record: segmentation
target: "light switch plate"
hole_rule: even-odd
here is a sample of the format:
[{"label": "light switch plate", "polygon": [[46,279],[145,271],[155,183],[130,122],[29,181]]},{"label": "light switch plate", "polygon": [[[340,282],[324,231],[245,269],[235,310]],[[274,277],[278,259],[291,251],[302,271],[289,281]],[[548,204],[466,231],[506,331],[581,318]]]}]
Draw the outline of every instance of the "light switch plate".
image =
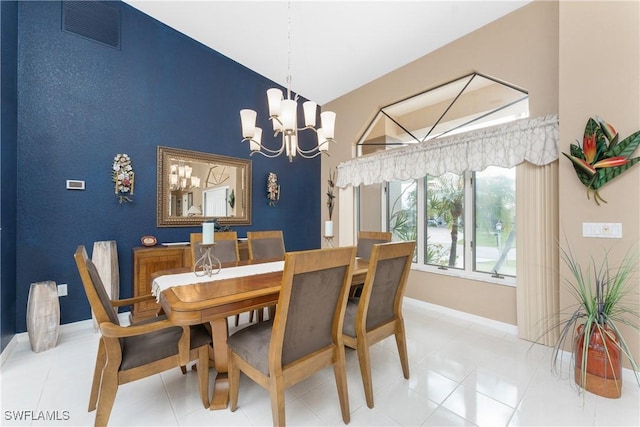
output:
[{"label": "light switch plate", "polygon": [[602,238],[622,238],[622,223],[582,223],[582,233],[583,237]]}]

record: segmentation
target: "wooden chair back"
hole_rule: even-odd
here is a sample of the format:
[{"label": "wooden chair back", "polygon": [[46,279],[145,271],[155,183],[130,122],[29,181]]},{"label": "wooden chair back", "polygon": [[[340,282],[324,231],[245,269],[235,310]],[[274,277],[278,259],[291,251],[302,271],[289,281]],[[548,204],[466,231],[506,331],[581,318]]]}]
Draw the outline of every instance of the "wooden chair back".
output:
[{"label": "wooden chair back", "polygon": [[392,234],[390,232],[370,231],[360,231],[358,234],[357,247],[357,251],[356,256],[365,259],[369,259],[371,255],[372,246],[375,244],[390,242],[392,238]]},{"label": "wooden chair back", "polygon": [[374,407],[369,347],[385,338],[394,335],[395,337],[404,377],[409,379],[409,370],[404,323],[402,315],[402,303],[415,248],[415,242],[392,242],[373,245],[367,273],[360,297],[356,299],[350,299],[346,310],[343,331],[344,344],[357,350],[360,367],[367,404],[370,409]]},{"label": "wooden chair back", "polygon": [[385,323],[391,322],[401,316],[402,303],[414,253],[415,242],[397,242],[374,245],[367,275],[360,299],[358,310],[362,312],[362,318],[366,314],[366,324],[362,325],[369,331]]},{"label": "wooden chair back", "polygon": [[[212,254],[219,259],[221,263],[232,262],[238,261],[240,258],[237,234],[235,231],[230,231],[226,232],[214,232],[214,239],[215,245],[212,250]],[[202,255],[201,245],[202,241],[202,233],[190,233],[191,263],[192,268],[195,263]],[[235,325],[238,326],[240,317],[238,313],[235,316]],[[251,321],[253,318],[253,311],[250,319]]]},{"label": "wooden chair back", "polygon": [[76,260],[84,289],[95,317],[98,325],[109,321],[115,325],[120,325],[119,319],[116,311],[111,302],[96,267],[92,261],[88,256],[85,247],[81,245],[76,252]]},{"label": "wooden chair back", "polygon": [[283,234],[282,230],[272,230],[270,231],[248,231],[247,234],[249,254],[249,258],[252,260],[265,259],[285,259],[285,248]]},{"label": "wooden chair back", "polygon": [[[219,259],[221,263],[238,261],[240,259],[237,232],[233,231],[226,232],[214,232],[214,239],[215,245],[212,253]],[[191,233],[190,236],[191,258],[192,258],[191,266],[201,257],[202,253],[200,249],[200,246],[202,242],[202,233]]]},{"label": "wooden chair back", "polygon": [[104,426],[108,423],[119,385],[150,376],[185,364],[194,360],[198,361],[198,381],[202,403],[205,407],[209,407],[209,380],[208,375],[209,357],[208,352],[211,342],[211,335],[203,325],[179,327],[175,325],[165,318],[159,318],[126,327],[120,326],[115,308],[155,299],[152,295],[141,296],[122,300],[109,300],[95,265],[88,257],[84,245],[79,245],[76,250],[74,256],[84,289],[99,326],[101,332],[89,401],[89,411],[96,410],[95,426]]},{"label": "wooden chair back", "polygon": [[[342,331],[355,254],[354,246],[287,253],[278,303],[278,308],[272,326],[265,322],[250,326],[229,337],[229,374],[231,411],[237,408],[239,385],[239,372],[243,371],[253,380],[271,393],[273,422],[274,426],[285,426],[284,389],[333,364],[343,422],[349,423],[350,417],[347,387],[345,354],[342,339]],[[268,349],[263,343],[269,343]]]},{"label": "wooden chair back", "polygon": [[271,342],[270,357],[279,368],[326,348],[335,345],[336,340],[340,338],[350,283],[354,257],[352,246],[342,250],[321,250],[291,253],[285,256],[285,266]]}]

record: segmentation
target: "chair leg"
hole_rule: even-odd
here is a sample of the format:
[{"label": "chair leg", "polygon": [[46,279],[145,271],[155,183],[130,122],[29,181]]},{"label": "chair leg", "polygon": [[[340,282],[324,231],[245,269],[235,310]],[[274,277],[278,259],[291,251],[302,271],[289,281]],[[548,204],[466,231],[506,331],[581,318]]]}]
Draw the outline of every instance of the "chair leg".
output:
[{"label": "chair leg", "polygon": [[[95,422],[95,426],[107,426],[108,422],[113,406],[118,387],[118,368],[114,362],[108,360],[104,370],[100,389]],[[120,360],[117,360],[117,364],[120,365]]]},{"label": "chair leg", "polygon": [[102,378],[102,374],[106,363],[106,352],[103,340],[100,338],[97,355],[91,391],[90,395],[88,411],[91,412],[95,410],[96,408]]},{"label": "chair leg", "polygon": [[363,284],[362,283],[355,285],[352,283],[349,294],[349,297],[360,297],[360,296],[362,292],[362,288]]},{"label": "chair leg", "polygon": [[357,336],[357,352],[363,385],[365,393],[367,405],[370,409],[374,407],[374,403],[372,382],[371,367],[369,351],[368,341],[361,336]]},{"label": "chair leg", "polygon": [[239,390],[240,370],[234,362],[234,357],[232,353],[231,349],[229,349],[228,358],[228,368],[229,394],[229,402],[230,409],[233,413],[237,409]]},{"label": "chair leg", "polygon": [[241,315],[237,314],[235,316],[235,326],[238,326],[239,324],[239,320],[240,316]]},{"label": "chair leg", "polygon": [[348,392],[347,386],[346,365],[345,352],[343,344],[336,347],[336,361],[334,364],[334,374],[336,383],[343,421],[347,425],[350,421],[350,414]]},{"label": "chair leg", "polygon": [[215,354],[213,350],[213,345],[210,344],[208,347],[209,361],[209,366],[215,366]]},{"label": "chair leg", "polygon": [[404,327],[404,323],[401,321],[397,321],[395,329],[395,337],[403,373],[405,379],[409,379],[410,375],[409,369],[407,348],[406,343],[406,337]]},{"label": "chair leg", "polygon": [[249,317],[249,322],[252,323],[254,319],[254,314],[256,311],[257,310],[252,310],[251,312],[250,310]]},{"label": "chair leg", "polygon": [[210,404],[209,391],[209,357],[208,350],[209,346],[207,345],[205,346],[201,346],[198,350],[198,370],[199,389],[202,402],[205,408],[209,408]]},{"label": "chair leg", "polygon": [[270,388],[269,392],[270,396],[272,413],[273,425],[280,427],[286,427],[285,414],[284,383],[282,375],[270,379]]}]

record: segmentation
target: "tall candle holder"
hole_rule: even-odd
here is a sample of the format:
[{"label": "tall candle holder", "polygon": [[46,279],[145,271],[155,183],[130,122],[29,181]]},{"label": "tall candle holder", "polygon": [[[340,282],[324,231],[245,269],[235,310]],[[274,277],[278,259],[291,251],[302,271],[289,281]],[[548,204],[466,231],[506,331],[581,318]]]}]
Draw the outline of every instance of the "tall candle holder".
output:
[{"label": "tall candle holder", "polygon": [[323,237],[326,243],[329,248],[333,248],[334,247],[333,242],[334,236],[332,235],[328,236],[328,235],[323,236]]},{"label": "tall candle holder", "polygon": [[221,263],[219,259],[212,253],[215,246],[215,242],[210,244],[200,244],[200,249],[202,256],[195,262],[193,266],[193,270],[195,275],[200,277],[205,275],[210,276],[214,275],[219,273],[221,269]]}]

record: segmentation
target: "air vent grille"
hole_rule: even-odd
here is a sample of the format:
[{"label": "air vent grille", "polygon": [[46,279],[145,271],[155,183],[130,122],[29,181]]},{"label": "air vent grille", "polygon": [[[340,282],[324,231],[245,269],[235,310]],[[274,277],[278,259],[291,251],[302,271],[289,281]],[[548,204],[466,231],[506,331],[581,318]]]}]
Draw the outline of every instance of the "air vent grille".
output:
[{"label": "air vent grille", "polygon": [[63,30],[114,48],[120,49],[120,12],[119,8],[107,5],[98,1],[63,1],[63,10],[62,14],[63,26]]}]

